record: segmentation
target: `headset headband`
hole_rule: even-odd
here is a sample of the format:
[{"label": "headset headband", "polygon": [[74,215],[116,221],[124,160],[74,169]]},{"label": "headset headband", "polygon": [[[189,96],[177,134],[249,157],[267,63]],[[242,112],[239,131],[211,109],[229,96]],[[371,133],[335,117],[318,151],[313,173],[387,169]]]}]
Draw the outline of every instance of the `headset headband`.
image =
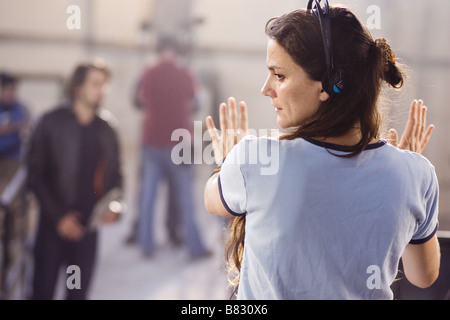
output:
[{"label": "headset headband", "polygon": [[[322,81],[324,85],[326,91],[331,94],[332,92],[337,93],[341,93],[344,88],[344,82],[342,78],[342,70],[335,70],[334,62],[333,57],[333,53],[331,33],[331,27],[329,11],[329,7],[328,0],[323,0],[323,7],[321,4],[322,0],[309,0],[308,4],[307,9],[313,13],[318,17],[320,23],[325,53],[325,59],[327,71],[326,76],[326,81]],[[313,2],[315,3],[315,7],[313,9]]]},{"label": "headset headband", "polygon": [[[312,11],[319,19],[320,24],[323,36],[323,41],[324,45],[326,62],[327,70],[328,74],[330,74],[334,68],[334,64],[332,50],[331,29],[330,22],[329,9],[329,5],[327,0],[323,0],[323,8],[321,5],[321,0],[309,0],[307,9]],[[316,4],[314,10],[312,6],[313,1]]]}]

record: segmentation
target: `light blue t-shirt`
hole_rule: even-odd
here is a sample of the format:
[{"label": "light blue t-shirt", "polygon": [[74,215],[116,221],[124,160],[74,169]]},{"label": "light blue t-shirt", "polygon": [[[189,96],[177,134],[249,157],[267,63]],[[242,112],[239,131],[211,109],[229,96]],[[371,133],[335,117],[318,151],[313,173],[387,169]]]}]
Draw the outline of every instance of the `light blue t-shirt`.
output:
[{"label": "light blue t-shirt", "polygon": [[359,156],[352,158],[338,157],[332,154],[345,154],[340,146],[320,142],[312,139],[278,140],[271,138],[258,138],[249,135],[233,148],[223,164],[219,177],[219,188],[223,204],[232,215],[246,215],[246,231],[243,260],[237,299],[393,299],[393,294],[390,287],[397,274],[399,261],[407,244],[427,242],[436,232],[438,225],[438,182],[433,165],[422,155],[396,148],[383,141],[370,145]]}]

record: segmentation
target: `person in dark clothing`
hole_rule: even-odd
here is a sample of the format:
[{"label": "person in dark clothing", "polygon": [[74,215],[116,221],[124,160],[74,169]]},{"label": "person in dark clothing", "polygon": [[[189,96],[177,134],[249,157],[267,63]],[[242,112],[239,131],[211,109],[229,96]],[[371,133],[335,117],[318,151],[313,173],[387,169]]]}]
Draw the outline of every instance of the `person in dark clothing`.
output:
[{"label": "person in dark clothing", "polygon": [[0,75],[0,159],[17,159],[21,157],[22,153],[24,134],[28,126],[29,119],[28,108],[21,102],[17,98],[17,87],[18,79],[14,76],[3,71]]},{"label": "person in dark clothing", "polygon": [[6,72],[1,72],[0,75],[0,194],[4,189],[22,164],[24,146],[28,137],[29,119],[29,114],[28,109],[17,97],[18,77]]},{"label": "person in dark clothing", "polygon": [[110,76],[109,70],[102,64],[94,62],[80,65],[76,68],[68,86],[69,104],[58,107],[43,115],[32,134],[29,151],[27,155],[28,179],[29,188],[35,195],[40,207],[39,220],[34,249],[34,270],[32,299],[41,300],[53,299],[61,267],[76,266],[80,269],[79,285],[72,289],[67,286],[66,299],[83,300],[87,298],[95,264],[98,236],[97,228],[93,227],[94,222],[111,223],[119,218],[121,211],[121,198],[111,199],[110,204],[103,207],[99,216],[94,215],[100,203],[105,203],[104,199],[109,200],[112,191],[122,191],[122,179],[118,139],[114,126],[105,119],[100,108],[105,86]]}]

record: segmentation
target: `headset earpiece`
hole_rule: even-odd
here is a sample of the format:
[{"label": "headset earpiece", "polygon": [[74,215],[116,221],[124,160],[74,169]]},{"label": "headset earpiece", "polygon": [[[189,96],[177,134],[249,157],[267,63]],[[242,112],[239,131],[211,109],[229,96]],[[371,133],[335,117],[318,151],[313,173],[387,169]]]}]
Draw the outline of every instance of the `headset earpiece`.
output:
[{"label": "headset earpiece", "polygon": [[[324,90],[331,96],[336,94],[340,94],[345,91],[344,71],[340,69],[335,69],[334,65],[333,56],[331,33],[329,10],[329,5],[327,0],[323,0],[324,6],[322,9],[321,2],[322,0],[309,0],[307,9],[312,11],[319,18],[324,46],[327,70],[322,79],[322,85]],[[315,1],[315,7],[313,10],[312,5]]]},{"label": "headset earpiece", "polygon": [[327,93],[331,95],[335,94],[339,94],[343,92],[344,90],[345,76],[345,72],[341,69],[337,70],[336,70],[330,75],[326,72],[323,77],[322,80],[322,84],[323,88]]}]

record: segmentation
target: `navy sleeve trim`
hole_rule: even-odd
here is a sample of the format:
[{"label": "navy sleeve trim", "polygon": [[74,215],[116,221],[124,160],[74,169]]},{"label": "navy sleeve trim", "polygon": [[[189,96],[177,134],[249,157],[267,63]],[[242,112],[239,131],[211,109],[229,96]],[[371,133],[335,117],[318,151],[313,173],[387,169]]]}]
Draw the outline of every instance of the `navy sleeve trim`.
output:
[{"label": "navy sleeve trim", "polygon": [[438,229],[438,225],[437,225],[433,232],[428,236],[427,237],[422,239],[412,240],[411,239],[410,244],[417,245],[423,244],[427,242],[436,234]]},{"label": "navy sleeve trim", "polygon": [[222,203],[227,211],[232,215],[238,217],[245,215],[248,212],[241,213],[237,213],[230,209],[225,200],[223,196],[222,188],[221,184],[220,175],[219,173],[218,180],[219,192]]}]

